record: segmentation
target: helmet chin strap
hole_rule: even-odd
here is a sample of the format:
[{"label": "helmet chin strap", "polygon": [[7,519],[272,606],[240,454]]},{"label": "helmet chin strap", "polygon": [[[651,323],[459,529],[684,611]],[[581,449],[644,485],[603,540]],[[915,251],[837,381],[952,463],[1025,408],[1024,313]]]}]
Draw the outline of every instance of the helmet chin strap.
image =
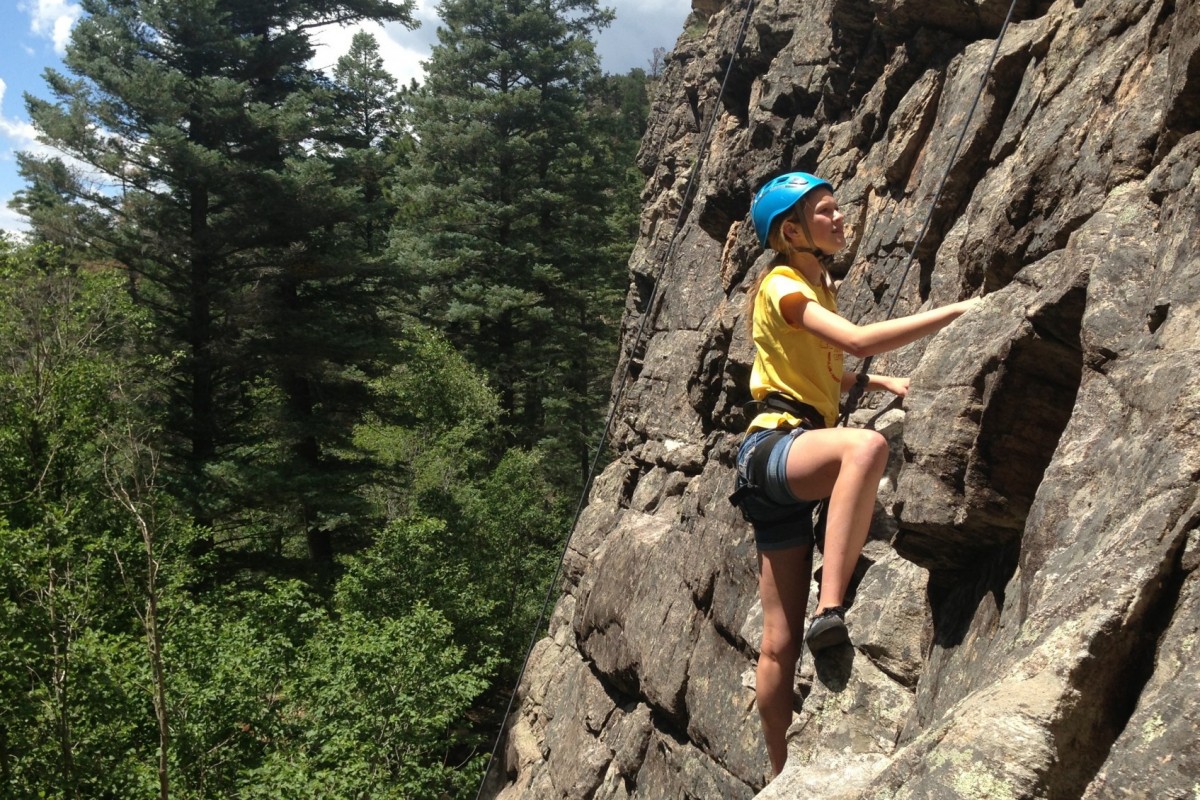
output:
[{"label": "helmet chin strap", "polygon": [[809,247],[794,247],[793,250],[800,252],[810,253],[819,259],[827,254],[816,246],[814,239],[807,224],[804,213],[802,212],[793,218],[793,220],[799,222],[800,225],[808,242],[813,246]]}]

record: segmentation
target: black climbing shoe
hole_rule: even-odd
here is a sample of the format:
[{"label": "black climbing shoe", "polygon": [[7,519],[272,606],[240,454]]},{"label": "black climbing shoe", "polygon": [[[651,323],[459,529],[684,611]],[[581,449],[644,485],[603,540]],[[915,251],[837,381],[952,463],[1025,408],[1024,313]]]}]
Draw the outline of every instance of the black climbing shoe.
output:
[{"label": "black climbing shoe", "polygon": [[813,654],[830,647],[850,641],[844,620],[846,608],[839,606],[830,608],[813,617],[809,624],[804,640]]}]

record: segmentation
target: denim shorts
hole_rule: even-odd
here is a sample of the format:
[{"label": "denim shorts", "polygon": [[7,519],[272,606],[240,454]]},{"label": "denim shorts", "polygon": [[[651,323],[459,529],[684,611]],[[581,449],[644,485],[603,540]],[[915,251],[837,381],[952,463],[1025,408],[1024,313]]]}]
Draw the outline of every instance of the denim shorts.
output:
[{"label": "denim shorts", "polygon": [[[758,550],[774,550],[814,544],[813,511],[820,501],[807,501],[797,498],[792,492],[787,479],[786,470],[789,451],[806,429],[796,428],[789,430],[770,429],[751,432],[745,437],[737,455],[737,489],[748,485],[759,487],[759,491],[749,494],[742,500],[741,507],[743,514],[753,525]],[[765,462],[751,458],[759,447],[771,448]]]}]

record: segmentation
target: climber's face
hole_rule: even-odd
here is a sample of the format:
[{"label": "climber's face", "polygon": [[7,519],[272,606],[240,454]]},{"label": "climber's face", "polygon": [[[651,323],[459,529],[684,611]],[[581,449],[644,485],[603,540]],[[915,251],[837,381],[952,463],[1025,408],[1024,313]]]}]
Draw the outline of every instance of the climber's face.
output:
[{"label": "climber's face", "polygon": [[824,188],[815,191],[809,205],[812,211],[809,227],[816,247],[826,253],[833,253],[841,250],[846,244],[844,225],[844,217],[833,194]]},{"label": "climber's face", "polygon": [[800,205],[800,212],[805,215],[806,227],[797,219],[790,219],[785,222],[782,232],[792,246],[797,249],[806,249],[815,248],[827,254],[832,254],[842,249],[846,243],[844,224],[844,217],[832,192],[822,187],[811,192]]}]

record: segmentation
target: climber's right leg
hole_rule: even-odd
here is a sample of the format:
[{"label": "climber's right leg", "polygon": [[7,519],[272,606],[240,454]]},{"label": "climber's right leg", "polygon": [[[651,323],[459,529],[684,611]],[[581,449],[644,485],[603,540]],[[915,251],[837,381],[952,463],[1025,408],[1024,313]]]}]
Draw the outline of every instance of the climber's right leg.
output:
[{"label": "climber's right leg", "polygon": [[835,428],[807,432],[788,453],[787,478],[793,494],[801,500],[830,498],[824,542],[821,589],[816,613],[841,606],[858,558],[866,541],[874,509],[878,487],[887,464],[888,446],[883,436],[874,430]]},{"label": "climber's right leg", "polygon": [[783,768],[787,756],[786,733],[793,715],[795,670],[801,653],[812,565],[812,549],[810,544],[778,550],[759,551],[760,593],[763,611],[763,634],[756,674],[756,697],[768,753],[774,772],[777,776]]}]

